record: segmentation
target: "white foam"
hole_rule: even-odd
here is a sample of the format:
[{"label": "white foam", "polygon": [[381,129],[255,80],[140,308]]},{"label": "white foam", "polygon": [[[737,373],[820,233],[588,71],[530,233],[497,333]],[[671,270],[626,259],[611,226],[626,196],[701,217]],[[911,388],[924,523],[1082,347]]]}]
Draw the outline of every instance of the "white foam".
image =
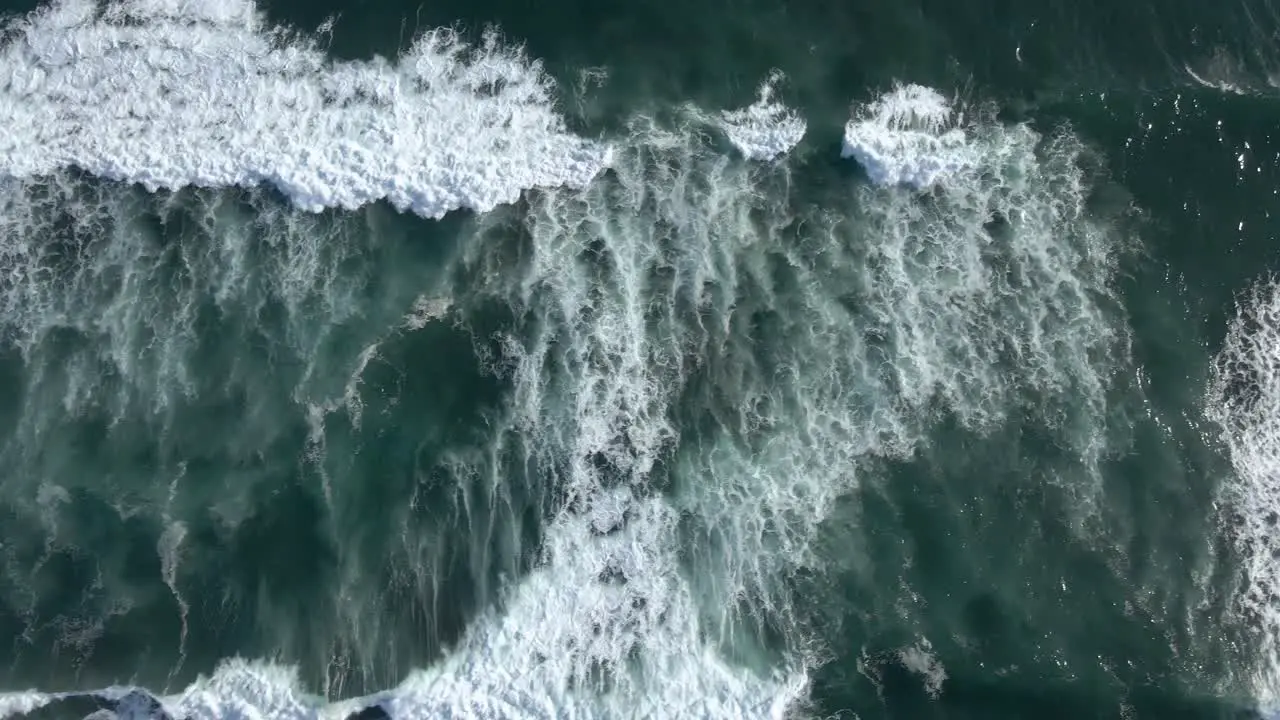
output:
[{"label": "white foam", "polygon": [[300,688],[295,668],[272,663],[234,658],[223,662],[209,675],[200,677],[180,693],[166,697],[154,696],[144,689],[128,686],[114,686],[86,692],[42,693],[32,692],[0,695],[0,719],[21,715],[68,699],[91,696],[115,705],[114,712],[106,716],[130,720],[152,720],[157,707],[170,717],[188,720],[340,720],[363,707],[375,703],[376,699],[360,699],[331,703],[303,692]]},{"label": "white foam", "polygon": [[[650,476],[677,439],[668,414],[689,369],[674,369],[682,354],[667,336],[653,336],[645,308],[662,308],[660,324],[676,332],[675,295],[698,287],[716,273],[707,252],[731,254],[741,245],[747,204],[760,200],[740,163],[728,170],[697,133],[672,133],[642,126],[619,162],[618,177],[579,192],[561,189],[538,195],[525,219],[532,244],[531,261],[518,272],[467,274],[483,286],[462,286],[444,295],[452,321],[465,324],[471,294],[500,298],[539,321],[505,339],[504,371],[510,374],[514,393],[505,416],[495,417],[491,447],[455,454],[453,474],[489,489],[500,503],[511,474],[510,466],[485,460],[499,458],[550,477],[566,503],[546,527],[539,565],[516,583],[499,607],[473,620],[457,647],[436,665],[414,672],[396,688],[342,706],[377,703],[394,718],[593,718],[636,717],[781,718],[801,703],[809,687],[803,659],[776,654],[752,668],[727,662],[703,621],[694,581],[681,568],[676,508],[652,490]],[[176,717],[342,717],[337,708],[305,696],[290,669],[237,661],[164,703]],[[657,240],[666,225],[683,240],[676,262],[689,272],[676,287],[652,297],[639,278],[674,260]],[[493,233],[465,242],[463,263],[490,264],[510,230],[499,217]],[[399,331],[412,331],[447,310],[431,296],[421,296]],[[314,411],[318,422],[331,410],[358,414],[349,399],[367,354],[359,357],[344,397]],[[613,270],[603,276],[583,252],[598,241]],[[681,180],[715,171],[708,186]],[[656,220],[651,200],[661,197]]]},{"label": "white foam", "polygon": [[[567,717],[620,717],[781,718],[807,689],[804,675],[765,677],[726,664],[698,633],[697,612],[687,584],[680,576],[671,544],[675,515],[663,502],[649,501],[633,506],[633,516],[622,530],[601,538],[578,519],[568,518],[552,527],[549,539],[549,566],[525,578],[501,616],[483,620],[462,650],[441,665],[416,673],[382,704],[394,718],[466,717],[552,719]],[[600,579],[607,570],[615,575],[608,583]],[[609,680],[601,680],[598,671],[609,673]]]},{"label": "white foam", "polygon": [[780,72],[775,71],[760,86],[756,102],[746,108],[722,112],[721,125],[730,142],[749,159],[767,161],[788,153],[802,140],[807,126],[806,121],[793,110],[778,102],[774,97],[777,86],[784,78]]},{"label": "white foam", "polygon": [[[397,688],[360,701],[380,703],[394,718],[781,717],[803,704],[822,639],[808,636],[789,606],[784,583],[799,566],[821,569],[813,541],[838,499],[857,488],[865,459],[908,455],[941,406],[976,431],[1000,422],[1025,389],[1070,395],[1073,405],[1103,406],[1103,364],[1116,331],[1098,305],[1109,292],[1111,242],[1084,213],[1084,190],[1071,143],[1047,144],[1027,128],[988,127],[967,137],[965,152],[984,159],[985,181],[966,173],[951,176],[927,209],[915,196],[863,185],[798,219],[785,189],[785,169],[726,162],[696,134],[637,119],[609,177],[584,189],[537,193],[523,219],[528,252],[516,272],[500,272],[511,231],[507,218],[481,217],[482,235],[462,244],[459,274],[471,282],[430,297],[449,297],[448,318],[465,327],[473,298],[506,302],[526,323],[501,340],[500,366],[513,388],[504,415],[491,418],[491,446],[457,454],[458,473],[502,502],[513,466],[547,479],[561,501],[547,525],[539,565],[513,585],[500,605],[473,621],[457,646],[437,665],[415,672]],[[329,717],[340,710],[301,691],[291,670],[235,661],[165,703],[179,717]],[[300,277],[298,296],[333,295],[309,257],[270,272]],[[706,391],[707,426],[695,441],[680,437],[672,418]],[[367,352],[328,408],[358,414],[359,371]],[[445,311],[427,302],[389,321],[407,332]],[[763,647],[750,622],[763,618],[780,631],[783,647]],[[983,226],[997,213],[1008,218],[1008,239],[997,243]],[[766,347],[749,325],[757,316],[775,321]],[[64,311],[93,328],[89,302]],[[46,288],[32,297],[60,309],[64,300]],[[227,261],[194,266],[216,278]],[[1012,371],[1001,370],[1002,351],[1018,354]],[[905,145],[897,158],[904,165],[920,164]],[[851,222],[823,222],[837,212]]]},{"label": "white foam", "polygon": [[171,717],[193,720],[225,720],[229,718],[259,718],[277,720],[309,720],[313,718],[338,715],[340,704],[332,705],[301,691],[296,669],[275,664],[234,659],[224,663],[210,676],[200,678],[179,695],[159,699]]},{"label": "white foam", "polygon": [[448,315],[452,302],[449,297],[434,297],[420,296],[415,302],[411,312],[405,316],[404,327],[411,330],[423,329],[429,323],[442,320]]},{"label": "white foam", "polygon": [[947,672],[941,663],[934,654],[932,646],[927,638],[922,638],[913,645],[898,650],[898,660],[905,668],[920,677],[928,693],[935,698],[941,693],[942,687],[947,678]]},{"label": "white foam", "polygon": [[[681,569],[676,510],[651,488],[653,470],[671,452],[679,433],[670,421],[671,407],[687,375],[680,347],[687,329],[675,310],[675,296],[714,278],[696,271],[708,251],[731,253],[739,241],[744,207],[753,200],[745,167],[729,170],[703,147],[696,132],[670,132],[638,120],[628,147],[620,149],[612,179],[580,193],[561,190],[539,195],[525,219],[533,253],[521,277],[490,275],[486,294],[506,295],[508,304],[539,317],[532,335],[508,338],[506,363],[514,385],[509,424],[528,444],[521,467],[535,467],[555,478],[565,504],[546,530],[542,565],[520,581],[498,613],[475,621],[460,648],[442,663],[414,675],[383,703],[397,717],[619,717],[780,718],[804,696],[808,678],[801,658],[774,657],[774,669],[736,666],[725,661],[707,632],[693,582]],[[499,220],[495,234],[465,243],[468,265],[487,266],[509,232]],[[672,289],[648,287],[643,278],[672,263],[690,272]],[[665,231],[679,239],[674,250],[658,240]]]},{"label": "white foam", "polygon": [[[806,218],[804,243],[788,243],[783,229],[796,223],[785,192],[760,189],[773,176],[717,159],[694,136],[638,121],[632,127],[634,147],[620,148],[611,178],[582,193],[554,192],[537,197],[524,221],[532,250],[522,278],[491,277],[512,306],[540,318],[532,337],[509,338],[508,367],[515,388],[512,424],[532,440],[528,466],[545,466],[569,501],[548,530],[546,563],[521,583],[499,614],[476,624],[459,653],[415,678],[389,699],[437,714],[496,716],[513,707],[532,717],[603,716],[776,717],[803,700],[809,671],[822,655],[821,638],[810,637],[789,601],[784,581],[800,566],[822,570],[813,541],[839,498],[856,489],[863,461],[910,454],[940,405],[978,432],[1000,423],[1026,392],[1060,394],[1091,417],[1065,439],[1093,469],[1108,375],[1121,332],[1099,304],[1110,292],[1114,239],[1088,217],[1076,143],[1043,140],[1028,128],[989,126],[966,140],[965,153],[985,159],[982,170],[942,189],[935,214],[924,212],[915,198],[870,187],[843,210],[853,223],[822,223],[823,209]],[[696,442],[684,442],[670,420],[675,402],[698,404],[687,383],[696,371],[716,408]],[[772,673],[725,664],[707,638],[768,660]],[[751,627],[764,616],[785,636],[786,651],[755,649]],[[473,268],[490,268],[501,242],[487,237],[465,244]],[[994,213],[1008,216],[1008,236],[997,249],[986,225]],[[778,318],[764,349],[748,324],[763,315]],[[670,469],[672,491],[654,495],[650,475],[660,465]],[[777,258],[795,278],[776,297]],[[860,286],[858,314],[840,299]],[[944,671],[927,663],[927,682],[939,684]],[[1004,370],[1003,351],[1019,355],[1012,371]],[[849,226],[875,237],[846,238]],[[925,660],[924,644],[905,660]]]},{"label": "white foam", "polygon": [[93,0],[61,0],[6,28],[13,33],[0,55],[0,176],[44,176],[71,165],[108,179],[141,183],[146,189],[273,185],[303,209],[354,208],[383,198],[399,209],[434,218],[461,207],[482,211],[513,201],[528,187],[584,186],[608,163],[608,148],[572,135],[554,110],[552,82],[538,63],[489,35],[481,46],[469,47],[448,30],[428,31],[398,61],[330,62],[313,42],[267,27],[249,0],[118,0],[99,13]]},{"label": "white foam", "polygon": [[32,712],[48,705],[58,699],[50,695],[32,690],[23,692],[6,692],[0,693],[0,720]]},{"label": "white foam", "polygon": [[1219,355],[1215,358],[1206,403],[1206,414],[1218,424],[1235,473],[1220,489],[1227,517],[1223,518],[1241,560],[1242,583],[1234,600],[1246,626],[1254,631],[1259,645],[1251,683],[1260,706],[1269,713],[1280,710],[1280,565],[1280,474],[1280,283],[1273,279],[1259,282],[1239,303]]},{"label": "white foam", "polygon": [[[364,219],[351,216],[328,218],[299,212],[261,192],[251,192],[246,205],[219,193],[194,193],[158,201],[136,187],[80,181],[63,172],[38,180],[0,179],[0,317],[6,338],[20,347],[32,368],[29,393],[61,395],[60,403],[36,402],[22,427],[26,442],[39,443],[41,434],[62,413],[105,412],[118,419],[142,406],[161,411],[192,395],[202,383],[215,381],[192,368],[200,360],[195,330],[202,303],[214,302],[227,313],[250,312],[268,296],[284,304],[288,329],[280,338],[281,350],[299,359],[309,376],[325,376],[314,368],[315,348],[335,327],[368,309],[356,306],[369,282],[367,261]],[[181,255],[184,266],[201,281],[196,284],[170,283],[161,254],[171,251]],[[65,358],[49,360],[50,341],[69,330],[86,341]],[[156,244],[157,224],[182,224],[183,241],[162,249]],[[64,239],[76,247],[76,262],[60,262]],[[332,270],[340,255],[350,264],[347,273]],[[58,234],[58,223],[70,218],[70,236]],[[103,372],[119,377],[120,383],[100,382]],[[261,253],[264,244],[277,250]]]},{"label": "white foam", "polygon": [[[1102,481],[1109,377],[1126,353],[1124,317],[1112,313],[1114,262],[1122,239],[1090,215],[1078,143],[1067,136],[1043,138],[1026,126],[1003,126],[986,117],[968,135],[955,134],[951,153],[980,163],[937,184],[927,204],[917,196],[863,183],[853,187],[835,222],[806,216],[803,241],[791,245],[742,233],[742,242],[771,248],[783,260],[717,261],[712,267],[734,267],[738,294],[728,290],[731,327],[705,344],[727,348],[712,392],[720,433],[686,450],[679,459],[680,499],[715,545],[690,550],[731,597],[755,598],[762,612],[788,614],[776,588],[797,566],[823,573],[831,561],[819,555],[815,539],[841,498],[858,488],[877,458],[910,458],[941,412],[978,434],[1001,426],[1021,403],[1034,403],[1057,441],[1071,448],[1081,470],[1060,480],[1080,501],[1076,508],[1086,517]],[[951,115],[938,93],[896,90],[873,104],[882,129],[898,122],[890,115],[910,113],[916,126],[939,128]],[[903,142],[893,147],[893,172],[917,169],[938,150],[933,142]],[[770,289],[781,283],[788,287],[786,298],[774,298]],[[762,329],[755,318],[773,321]]]},{"label": "white foam", "polygon": [[919,189],[927,188],[953,175],[978,167],[982,160],[977,146],[969,141],[959,116],[945,97],[936,90],[918,85],[903,85],[859,108],[845,128],[842,156],[855,158],[865,169],[872,182],[883,185],[904,185]]}]

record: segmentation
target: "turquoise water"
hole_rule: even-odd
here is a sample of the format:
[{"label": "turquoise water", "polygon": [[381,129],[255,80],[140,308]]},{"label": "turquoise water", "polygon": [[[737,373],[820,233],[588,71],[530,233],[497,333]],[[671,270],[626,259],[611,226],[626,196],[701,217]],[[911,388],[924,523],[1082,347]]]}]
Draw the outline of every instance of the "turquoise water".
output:
[{"label": "turquoise water", "polygon": [[0,414],[0,716],[86,717],[100,707],[120,717],[367,717],[1262,718],[1280,708],[1280,551],[1270,538],[1280,506],[1280,310],[1272,208],[1276,206],[1276,14],[1269,5],[737,2],[671,3],[273,3],[11,3],[0,45]]}]

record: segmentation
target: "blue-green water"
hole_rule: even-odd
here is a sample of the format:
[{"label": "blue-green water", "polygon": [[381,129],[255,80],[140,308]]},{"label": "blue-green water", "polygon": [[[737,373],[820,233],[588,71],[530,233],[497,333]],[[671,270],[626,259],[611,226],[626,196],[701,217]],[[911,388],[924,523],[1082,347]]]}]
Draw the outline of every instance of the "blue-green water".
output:
[{"label": "blue-green water", "polygon": [[826,2],[434,3],[66,1],[8,5],[0,52],[0,685],[0,716],[227,718],[783,718],[1264,718],[1280,708],[1280,547],[1270,538],[1280,507],[1280,268],[1275,229],[1280,18],[1268,3]]}]

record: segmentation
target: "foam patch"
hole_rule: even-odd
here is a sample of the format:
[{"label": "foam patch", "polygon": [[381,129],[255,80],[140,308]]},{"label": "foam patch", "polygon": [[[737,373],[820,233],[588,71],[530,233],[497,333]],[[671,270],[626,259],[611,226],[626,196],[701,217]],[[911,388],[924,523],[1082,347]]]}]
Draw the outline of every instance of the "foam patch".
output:
[{"label": "foam patch", "polygon": [[748,159],[765,161],[774,159],[789,152],[803,139],[808,123],[795,112],[775,99],[776,86],[783,79],[781,73],[774,72],[759,88],[756,102],[746,108],[722,112],[721,125],[730,142]]},{"label": "foam patch", "polygon": [[1206,414],[1218,424],[1235,473],[1220,489],[1231,519],[1229,532],[1241,560],[1242,583],[1234,600],[1245,624],[1256,631],[1259,644],[1251,682],[1262,709],[1272,712],[1280,711],[1280,601],[1275,593],[1280,584],[1280,539],[1275,532],[1280,511],[1280,283],[1272,280],[1259,283],[1239,303],[1236,316],[1229,326],[1223,346],[1212,367],[1212,378],[1206,398]]},{"label": "foam patch", "polygon": [[9,39],[0,54],[0,175],[30,178],[74,166],[102,178],[142,184],[146,189],[272,185],[303,209],[355,208],[384,198],[398,209],[434,219],[460,207],[483,211],[515,200],[525,188],[585,185],[608,164],[609,148],[570,134],[553,106],[553,83],[540,64],[489,34],[479,46],[469,46],[449,30],[428,31],[397,61],[332,62],[312,40],[270,27],[246,0],[123,0],[101,8],[90,0],[62,0],[4,28]]},{"label": "foam patch", "polygon": [[903,85],[868,103],[857,111],[845,128],[842,156],[855,158],[865,169],[872,182],[882,185],[900,185],[923,189],[954,175],[979,166],[982,160],[976,145],[970,142],[962,125],[962,119],[945,97],[934,89],[916,85]]}]

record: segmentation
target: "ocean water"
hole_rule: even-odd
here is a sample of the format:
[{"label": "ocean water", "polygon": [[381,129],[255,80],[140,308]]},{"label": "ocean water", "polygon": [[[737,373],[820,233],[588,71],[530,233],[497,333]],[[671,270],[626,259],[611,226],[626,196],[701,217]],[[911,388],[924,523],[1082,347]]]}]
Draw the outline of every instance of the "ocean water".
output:
[{"label": "ocean water", "polygon": [[1280,715],[1280,262],[1273,210],[1280,212],[1280,11],[1269,0],[1078,2],[739,0],[614,4],[580,1],[4,0],[0,28],[0,718],[400,718],[1262,719]]}]

